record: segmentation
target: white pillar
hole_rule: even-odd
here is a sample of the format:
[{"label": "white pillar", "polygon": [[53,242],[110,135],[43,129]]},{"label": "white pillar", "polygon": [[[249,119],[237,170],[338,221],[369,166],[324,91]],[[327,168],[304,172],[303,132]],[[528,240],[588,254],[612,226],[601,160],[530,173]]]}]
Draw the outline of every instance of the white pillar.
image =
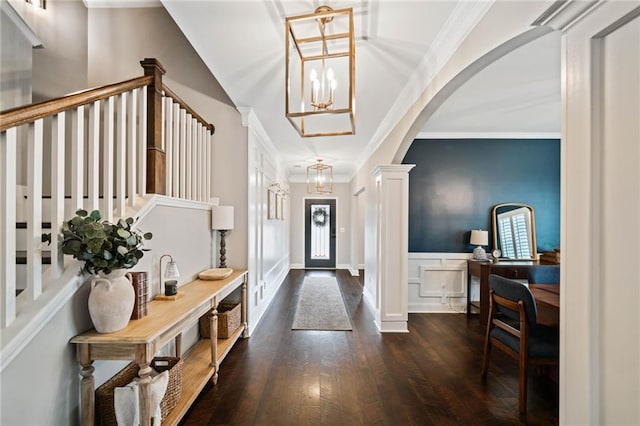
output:
[{"label": "white pillar", "polygon": [[640,190],[640,127],[637,122],[640,112],[640,18],[637,2],[598,1],[592,2],[558,2],[536,22],[563,32],[562,61],[563,132],[562,137],[561,273],[560,342],[560,424],[594,425],[599,424],[640,425],[640,312],[640,293],[638,286],[640,279]]},{"label": "white pillar", "polygon": [[375,178],[375,197],[374,209],[375,235],[376,267],[373,271],[376,291],[375,304],[375,322],[380,332],[408,332],[408,196],[409,190],[408,186],[409,172],[415,165],[404,165],[385,165],[377,166],[372,172]]}]

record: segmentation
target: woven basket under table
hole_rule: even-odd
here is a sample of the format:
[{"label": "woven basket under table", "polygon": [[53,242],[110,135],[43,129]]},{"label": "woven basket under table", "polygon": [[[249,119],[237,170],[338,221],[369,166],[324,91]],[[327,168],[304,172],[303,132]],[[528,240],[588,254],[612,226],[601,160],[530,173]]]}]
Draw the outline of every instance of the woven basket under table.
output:
[{"label": "woven basket under table", "polygon": [[[217,307],[218,327],[218,332],[217,337],[225,339],[230,337],[241,325],[241,304],[236,302],[220,302]],[[210,334],[209,319],[210,312],[204,315],[200,318],[199,325],[200,333],[202,338],[210,339]]]},{"label": "woven basket under table", "polygon": [[[125,386],[138,376],[139,366],[134,363],[130,363],[115,375],[95,390],[96,416],[97,424],[101,426],[117,426],[114,403],[114,388]],[[155,357],[150,366],[159,373],[169,369],[169,378],[165,394],[160,404],[162,419],[165,419],[171,411],[177,404],[181,396],[182,390],[182,376],[183,362],[182,358],[172,357]],[[168,366],[158,365],[158,361],[168,361]]]}]

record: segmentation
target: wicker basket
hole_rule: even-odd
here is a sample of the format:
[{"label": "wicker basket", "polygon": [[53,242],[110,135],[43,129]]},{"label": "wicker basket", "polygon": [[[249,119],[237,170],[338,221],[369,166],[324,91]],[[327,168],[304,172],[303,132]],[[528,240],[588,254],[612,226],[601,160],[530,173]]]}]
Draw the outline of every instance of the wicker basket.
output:
[{"label": "wicker basket", "polygon": [[[96,418],[97,424],[103,426],[117,426],[114,404],[114,389],[117,387],[123,387],[130,383],[138,374],[138,365],[134,363],[130,363],[123,369],[95,390]],[[183,362],[182,358],[170,357],[155,357],[150,366],[159,373],[169,369],[169,378],[165,394],[160,404],[162,419],[165,419],[180,399],[182,391],[182,376]]]},{"label": "wicker basket", "polygon": [[[241,323],[241,304],[236,302],[222,302],[218,304],[218,338],[228,338],[237,330]],[[209,316],[211,311],[201,317],[199,323],[200,334],[202,338],[210,338]]]}]

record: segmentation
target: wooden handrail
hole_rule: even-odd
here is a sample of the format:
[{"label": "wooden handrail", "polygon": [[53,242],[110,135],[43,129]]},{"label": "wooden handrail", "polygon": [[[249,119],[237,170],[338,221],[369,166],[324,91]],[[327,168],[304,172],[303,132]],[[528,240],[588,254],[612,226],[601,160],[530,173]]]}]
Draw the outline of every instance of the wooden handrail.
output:
[{"label": "wooden handrail", "polygon": [[162,88],[165,93],[165,95],[171,98],[190,114],[197,120],[205,127],[209,130],[209,132],[213,135],[215,131],[215,128],[213,124],[209,123],[197,113],[176,94],[170,89],[165,85],[163,84]]},{"label": "wooden handrail", "polygon": [[75,107],[83,105],[99,100],[105,99],[109,97],[151,84],[153,80],[153,76],[143,76],[117,83],[81,91],[59,98],[42,102],[28,106],[19,107],[0,112],[0,132],[16,126],[34,121],[69,109]]}]

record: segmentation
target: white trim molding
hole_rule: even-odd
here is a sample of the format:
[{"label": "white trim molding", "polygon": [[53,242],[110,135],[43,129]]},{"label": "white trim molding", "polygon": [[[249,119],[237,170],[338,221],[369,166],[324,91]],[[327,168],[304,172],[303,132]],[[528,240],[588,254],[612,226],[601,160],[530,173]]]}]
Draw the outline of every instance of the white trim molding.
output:
[{"label": "white trim molding", "polygon": [[375,180],[375,219],[376,245],[375,249],[377,266],[373,277],[375,284],[376,292],[375,323],[380,332],[408,332],[408,300],[407,296],[408,256],[408,188],[409,172],[415,165],[408,164],[380,165],[372,170]]},{"label": "white trim molding", "polygon": [[495,132],[421,132],[416,135],[415,139],[561,139],[561,132]]}]

